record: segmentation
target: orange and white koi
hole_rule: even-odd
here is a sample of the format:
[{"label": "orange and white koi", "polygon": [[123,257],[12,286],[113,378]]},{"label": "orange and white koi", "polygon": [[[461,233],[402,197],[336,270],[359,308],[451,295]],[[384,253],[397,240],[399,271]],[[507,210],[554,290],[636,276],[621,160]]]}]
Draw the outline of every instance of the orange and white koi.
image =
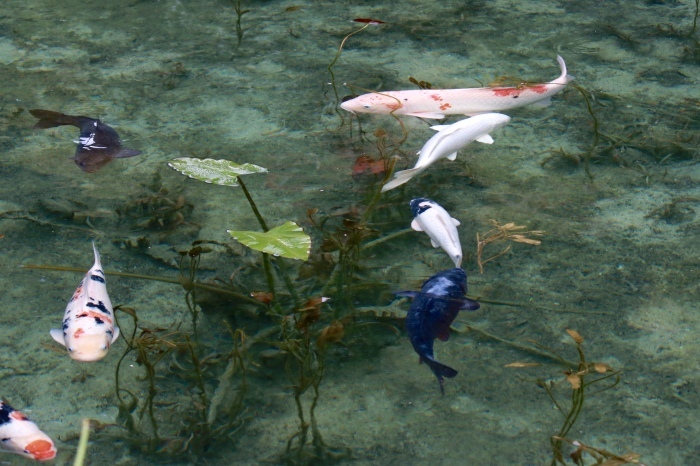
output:
[{"label": "orange and white koi", "polygon": [[567,74],[567,68],[561,56],[556,56],[561,70],[561,75],[551,82],[536,84],[524,84],[514,87],[490,87],[440,90],[432,89],[389,91],[364,94],[342,103],[340,108],[353,113],[360,113],[406,115],[429,119],[441,119],[448,115],[467,115],[471,116],[483,113],[503,111],[532,104],[546,106],[551,103],[550,98],[562,90],[573,77]]},{"label": "orange and white koi", "polygon": [[105,357],[112,343],[117,340],[120,330],[114,324],[113,308],[107,292],[105,275],[102,269],[99,253],[93,242],[94,264],[84,277],[71,298],[65,310],[62,329],[52,329],[50,333],[53,339],[65,346],[70,357],[75,360],[86,362],[97,361]]},{"label": "orange and white koi", "polygon": [[27,457],[39,461],[46,461],[55,458],[57,451],[51,438],[39,429],[37,425],[20,412],[16,410],[0,399],[0,449]]}]

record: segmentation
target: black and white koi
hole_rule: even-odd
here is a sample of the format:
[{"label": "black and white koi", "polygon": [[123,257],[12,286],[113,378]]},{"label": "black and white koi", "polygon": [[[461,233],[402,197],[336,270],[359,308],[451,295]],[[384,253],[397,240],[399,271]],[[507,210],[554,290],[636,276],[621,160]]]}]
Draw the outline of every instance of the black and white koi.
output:
[{"label": "black and white koi", "polygon": [[411,224],[412,228],[417,231],[424,231],[430,238],[433,247],[441,247],[449,256],[455,264],[456,267],[460,267],[463,258],[461,245],[456,227],[461,223],[456,219],[451,217],[447,211],[436,202],[426,198],[418,198],[412,200],[410,204],[414,218]]},{"label": "black and white koi", "polygon": [[27,457],[39,461],[46,461],[55,458],[57,452],[54,443],[50,437],[40,430],[38,426],[19,411],[16,410],[0,399],[0,449]]},{"label": "black and white koi", "polygon": [[74,116],[48,110],[33,109],[28,111],[35,117],[39,119],[33,128],[40,129],[66,125],[74,126],[80,129],[79,139],[75,141],[77,148],[73,160],[84,172],[92,173],[97,171],[115,158],[127,158],[141,154],[141,151],[124,148],[117,132],[111,127],[105,124],[98,119],[82,116]]},{"label": "black and white koi", "polygon": [[112,343],[117,340],[120,330],[114,324],[113,308],[107,292],[105,275],[102,269],[99,253],[93,242],[94,258],[94,264],[84,277],[68,303],[64,315],[62,329],[52,329],[50,333],[54,340],[65,346],[70,357],[74,360],[88,362],[97,361],[105,357]]}]

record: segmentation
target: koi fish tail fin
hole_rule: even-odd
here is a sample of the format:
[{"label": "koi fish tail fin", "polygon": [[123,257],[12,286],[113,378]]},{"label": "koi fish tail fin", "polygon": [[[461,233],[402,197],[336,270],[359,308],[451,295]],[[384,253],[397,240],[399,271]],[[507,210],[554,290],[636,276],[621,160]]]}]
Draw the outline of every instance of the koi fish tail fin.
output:
[{"label": "koi fish tail fin", "polygon": [[406,183],[413,177],[421,172],[426,168],[422,167],[423,168],[413,168],[397,172],[394,174],[395,178],[387,183],[383,186],[381,191],[384,192],[393,189]]},{"label": "koi fish tail fin", "polygon": [[567,73],[567,68],[563,58],[557,54],[557,60],[560,66],[561,71],[561,75],[554,82],[558,84],[565,84],[575,79],[574,76]]},{"label": "koi fish tail fin", "polygon": [[92,244],[94,255],[94,260],[95,264],[100,264],[101,258],[101,257],[96,247],[94,240],[93,239]]},{"label": "koi fish tail fin", "polygon": [[64,114],[48,110],[34,109],[30,109],[29,111],[32,116],[39,119],[34,126],[35,129],[42,129],[65,125],[71,125],[80,128],[81,123],[81,119],[86,117],[78,117]]},{"label": "koi fish tail fin", "polygon": [[431,370],[435,375],[439,383],[441,392],[444,396],[444,378],[453,378],[459,373],[456,370],[446,365],[440,363],[433,359],[424,358],[423,361],[429,366]]}]

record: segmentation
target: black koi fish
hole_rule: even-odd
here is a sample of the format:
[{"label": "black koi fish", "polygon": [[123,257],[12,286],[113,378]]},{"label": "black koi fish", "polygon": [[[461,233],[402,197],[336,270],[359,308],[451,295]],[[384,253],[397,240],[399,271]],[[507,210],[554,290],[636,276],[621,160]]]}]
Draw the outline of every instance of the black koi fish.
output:
[{"label": "black koi fish", "polygon": [[418,353],[420,360],[428,365],[439,381],[441,392],[444,396],[444,378],[454,378],[458,372],[454,369],[438,362],[434,359],[433,346],[435,337],[446,342],[449,338],[449,328],[460,310],[477,310],[480,306],[478,302],[466,298],[467,286],[467,277],[465,271],[459,267],[439,272],[428,279],[423,285],[420,292],[403,291],[395,293],[400,296],[405,296],[414,298],[406,319],[406,329],[413,348]]},{"label": "black koi fish", "polygon": [[79,139],[75,141],[78,145],[73,160],[85,172],[94,173],[115,158],[125,158],[140,155],[140,151],[123,148],[119,136],[115,130],[99,120],[83,116],[72,116],[48,110],[32,109],[30,113],[39,120],[33,128],[42,129],[65,125],[75,126],[80,129]]}]

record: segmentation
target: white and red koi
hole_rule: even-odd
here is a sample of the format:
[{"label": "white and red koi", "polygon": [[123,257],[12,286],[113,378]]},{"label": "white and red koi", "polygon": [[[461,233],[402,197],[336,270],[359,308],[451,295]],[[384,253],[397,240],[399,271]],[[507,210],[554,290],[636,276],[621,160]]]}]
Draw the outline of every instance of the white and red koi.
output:
[{"label": "white and red koi", "polygon": [[362,95],[342,103],[340,108],[353,113],[361,113],[407,115],[430,119],[441,119],[448,115],[474,115],[490,112],[497,112],[532,104],[543,106],[549,105],[551,97],[562,90],[573,77],[567,74],[566,66],[562,57],[556,56],[561,69],[561,75],[550,83],[524,84],[514,87],[490,87],[440,90],[430,89],[375,92]]},{"label": "white and red koi", "polygon": [[99,253],[93,243],[95,261],[91,269],[87,272],[67,305],[64,315],[62,329],[52,329],[50,333],[54,340],[65,346],[70,357],[75,360],[84,362],[97,361],[105,357],[111,345],[119,337],[119,328],[114,325],[113,308],[107,292],[105,275],[102,269]]},{"label": "white and red koi", "polygon": [[30,420],[23,414],[13,408],[8,404],[0,399],[0,449],[19,454],[32,459],[40,461],[46,461],[55,458],[57,452],[54,443],[50,437],[40,430],[36,424]]}]

